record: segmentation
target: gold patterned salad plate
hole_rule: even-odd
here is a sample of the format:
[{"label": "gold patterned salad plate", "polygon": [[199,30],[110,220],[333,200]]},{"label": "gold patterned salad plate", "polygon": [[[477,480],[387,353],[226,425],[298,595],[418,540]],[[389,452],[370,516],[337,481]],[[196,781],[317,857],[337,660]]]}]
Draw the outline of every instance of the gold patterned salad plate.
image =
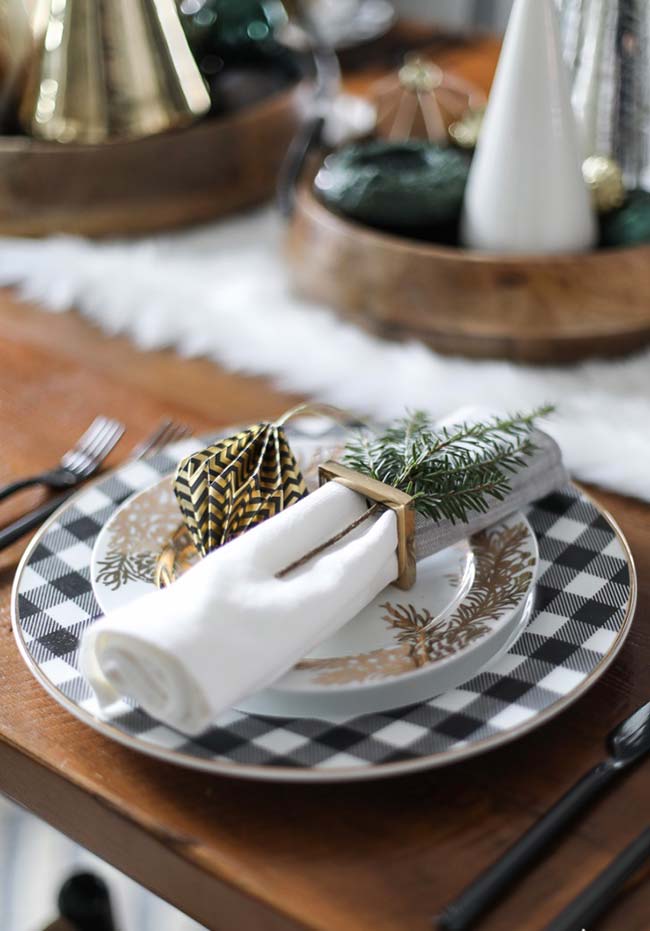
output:
[{"label": "gold patterned salad plate", "polygon": [[[529,620],[538,556],[535,536],[525,516],[517,513],[494,527],[419,563],[416,585],[407,592],[390,585],[361,612],[269,688],[242,703],[240,709],[250,713],[283,716],[320,717],[377,712],[421,701],[461,685],[509,648]],[[93,591],[101,609],[106,612],[125,605],[161,584],[170,583],[200,558],[187,533],[183,531],[170,476],[128,499],[105,525],[94,547],[91,569]]]}]

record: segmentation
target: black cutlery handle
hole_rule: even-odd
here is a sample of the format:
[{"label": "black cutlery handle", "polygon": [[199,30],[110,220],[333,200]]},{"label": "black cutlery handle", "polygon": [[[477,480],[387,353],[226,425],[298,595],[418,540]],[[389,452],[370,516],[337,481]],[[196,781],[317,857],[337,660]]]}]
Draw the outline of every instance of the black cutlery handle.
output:
[{"label": "black cutlery handle", "polygon": [[276,200],[281,215],[287,218],[291,217],[294,207],[296,192],[303,170],[306,161],[313,148],[319,144],[325,122],[324,117],[317,115],[307,120],[300,128],[291,142],[278,176]]},{"label": "black cutlery handle", "polygon": [[51,499],[0,530],[0,550],[7,547],[29,532],[37,528],[63,504],[76,491],[70,490]]},{"label": "black cutlery handle", "polygon": [[465,931],[500,895],[507,887],[511,885],[560,833],[570,820],[582,811],[610,782],[618,772],[613,762],[608,761],[598,765],[582,778],[499,859],[462,892],[458,899],[449,905],[438,918],[438,926],[446,931]]},{"label": "black cutlery handle", "polygon": [[40,476],[35,476],[33,477],[17,480],[0,487],[0,500],[4,500],[20,490],[36,485],[40,483]]},{"label": "black cutlery handle", "polygon": [[588,886],[547,926],[546,931],[578,931],[591,925],[611,902],[615,895],[625,883],[640,867],[650,855],[650,828],[646,828],[638,837],[615,858],[596,878],[592,883]]}]

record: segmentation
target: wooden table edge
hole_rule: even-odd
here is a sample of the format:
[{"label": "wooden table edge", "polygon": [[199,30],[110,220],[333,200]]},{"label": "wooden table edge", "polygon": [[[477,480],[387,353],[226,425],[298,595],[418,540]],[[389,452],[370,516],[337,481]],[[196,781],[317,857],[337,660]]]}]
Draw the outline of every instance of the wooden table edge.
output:
[{"label": "wooden table edge", "polygon": [[[250,890],[244,890],[207,870],[199,857],[191,856],[192,839],[161,829],[159,825],[140,823],[102,797],[0,737],[0,792],[50,825],[206,927],[253,928],[257,931],[303,931],[310,927],[258,897]],[[188,902],[195,903],[188,911]]]}]

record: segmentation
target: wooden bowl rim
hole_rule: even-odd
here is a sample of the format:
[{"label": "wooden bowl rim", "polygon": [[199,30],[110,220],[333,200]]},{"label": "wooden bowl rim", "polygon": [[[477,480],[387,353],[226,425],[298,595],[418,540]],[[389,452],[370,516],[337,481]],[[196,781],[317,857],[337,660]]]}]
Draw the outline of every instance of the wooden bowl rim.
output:
[{"label": "wooden bowl rim", "polygon": [[427,258],[478,266],[494,265],[499,267],[510,266],[513,271],[529,266],[586,265],[596,263],[601,259],[613,259],[631,254],[647,253],[650,259],[650,244],[640,244],[617,248],[598,248],[583,252],[539,254],[515,253],[494,253],[420,241],[377,229],[333,211],[318,199],[309,183],[302,184],[298,194],[296,207],[310,214],[315,221],[330,226],[342,236],[361,237],[381,248],[405,252]]},{"label": "wooden bowl rim", "polygon": [[188,134],[223,132],[244,126],[259,119],[261,115],[269,117],[276,111],[284,109],[293,102],[295,97],[300,97],[312,83],[307,77],[296,81],[293,85],[270,95],[262,100],[222,116],[205,116],[193,122],[154,134],[130,138],[114,138],[101,143],[64,143],[42,140],[26,135],[0,135],[0,155],[27,152],[31,155],[44,157],[68,153],[92,155],[100,150],[104,151],[109,147],[115,150],[143,146],[155,140],[175,139]]}]

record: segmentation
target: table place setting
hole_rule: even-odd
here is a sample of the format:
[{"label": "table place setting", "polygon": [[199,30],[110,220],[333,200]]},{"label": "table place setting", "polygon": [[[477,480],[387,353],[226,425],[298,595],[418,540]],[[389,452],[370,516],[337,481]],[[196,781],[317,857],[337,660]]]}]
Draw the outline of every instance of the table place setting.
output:
[{"label": "table place setting", "polygon": [[[6,438],[0,499],[6,638],[0,638],[0,792],[208,928],[316,929],[595,931],[612,927],[610,907],[644,928],[650,837],[642,766],[650,754],[649,643],[642,619],[648,605],[650,413],[650,151],[647,144],[650,13],[642,1],[513,0],[473,14],[474,32],[405,18],[401,0],[37,0],[0,0],[0,165],[6,182],[0,224],[1,347],[0,412]],[[61,919],[74,931],[98,930],[74,911],[103,896],[106,931],[133,931],[97,875],[58,875],[59,859],[38,842],[29,875],[49,870]],[[0,899],[25,900],[20,844],[0,807]],[[137,909],[138,931],[180,930]],[[45,926],[9,906],[8,931]],[[506,26],[502,39],[477,31],[496,10]]]},{"label": "table place setting", "polygon": [[547,410],[521,415],[453,417],[438,425],[416,412],[379,428],[351,426],[347,414],[317,407],[300,408],[274,423],[259,424],[209,441],[185,438],[146,457],[128,461],[67,500],[34,537],[22,559],[13,588],[13,626],[19,649],[35,677],[67,710],[108,737],[147,754],[184,766],[253,779],[313,782],[379,778],[447,764],[499,746],[531,730],[569,706],[603,673],[622,645],[632,622],[636,593],[635,569],[626,542],[609,516],[567,478],[557,445],[541,429]]}]

